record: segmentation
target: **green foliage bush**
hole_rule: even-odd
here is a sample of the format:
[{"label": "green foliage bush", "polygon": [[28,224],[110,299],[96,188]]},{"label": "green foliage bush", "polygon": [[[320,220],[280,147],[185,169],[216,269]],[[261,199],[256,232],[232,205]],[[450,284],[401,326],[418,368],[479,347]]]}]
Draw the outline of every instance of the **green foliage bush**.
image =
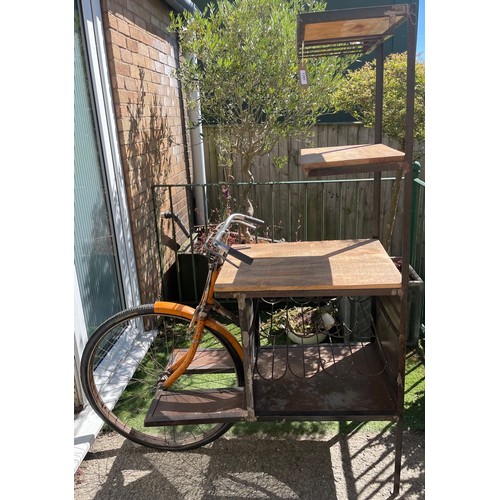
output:
[{"label": "green foliage bush", "polygon": [[[390,54],[384,61],[383,131],[390,137],[398,141],[400,147],[404,150],[405,137],[407,53]],[[348,71],[346,77],[337,88],[332,96],[332,104],[336,109],[348,112],[368,127],[373,127],[375,123],[375,95],[376,65],[374,60],[365,64],[357,70]],[[417,60],[415,71],[414,139],[420,141],[425,139],[425,63]]]}]

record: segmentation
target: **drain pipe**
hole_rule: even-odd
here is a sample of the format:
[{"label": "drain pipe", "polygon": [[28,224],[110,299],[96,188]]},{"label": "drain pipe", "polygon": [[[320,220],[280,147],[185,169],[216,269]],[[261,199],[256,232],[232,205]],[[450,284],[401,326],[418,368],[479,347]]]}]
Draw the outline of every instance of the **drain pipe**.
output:
[{"label": "drain pipe", "polygon": [[[193,172],[194,194],[196,210],[195,215],[196,225],[206,225],[208,222],[208,209],[206,187],[206,171],[204,157],[204,150],[202,126],[201,122],[202,118],[200,106],[200,95],[198,90],[195,90],[191,96],[197,104],[195,108],[188,109],[188,115],[191,125],[190,134],[192,154]],[[196,56],[192,56],[193,59],[196,63]]]},{"label": "drain pipe", "polygon": [[[204,150],[201,119],[200,97],[199,91],[195,90],[191,96],[197,104],[195,108],[188,110],[189,123],[193,124],[190,131],[193,171],[194,197],[196,210],[195,211],[195,221],[196,225],[205,225],[208,221],[208,211],[206,191],[206,171],[204,157]],[[189,0],[165,0],[169,7],[175,11],[180,13],[187,11],[193,13],[200,11],[195,4]],[[196,56],[192,54],[191,58],[196,62]]]},{"label": "drain pipe", "polygon": [[188,11],[192,13],[199,12],[199,10],[193,2],[189,0],[164,0],[169,6],[170,8],[179,13],[186,11]]}]

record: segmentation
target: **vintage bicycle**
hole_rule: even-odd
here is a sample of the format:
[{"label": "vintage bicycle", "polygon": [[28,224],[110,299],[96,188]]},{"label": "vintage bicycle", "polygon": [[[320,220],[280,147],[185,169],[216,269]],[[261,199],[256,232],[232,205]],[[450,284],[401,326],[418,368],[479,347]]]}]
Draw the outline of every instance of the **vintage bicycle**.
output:
[{"label": "vintage bicycle", "polygon": [[[394,491],[399,489],[403,422],[401,401],[403,381],[397,360],[406,340],[405,334],[396,327],[391,315],[401,299],[402,276],[378,240],[373,239],[240,245],[236,248],[228,244],[231,226],[238,224],[256,229],[264,221],[235,212],[208,235],[203,249],[208,259],[208,272],[201,300],[195,309],[185,304],[162,301],[127,309],[106,320],[90,338],[83,352],[81,364],[82,384],[90,405],[108,426],[132,441],[151,448],[170,451],[194,449],[210,443],[224,434],[235,422],[327,420],[352,421],[383,420],[397,422]],[[214,299],[215,291],[218,298],[237,298],[238,317]]]},{"label": "vintage bicycle", "polygon": [[[208,258],[208,274],[201,300],[195,309],[184,304],[162,301],[130,308],[118,313],[101,324],[90,338],[83,352],[81,364],[81,376],[83,388],[90,405],[108,426],[132,441],[151,448],[171,451],[192,449],[208,444],[222,435],[238,420],[244,420],[244,415],[216,416],[231,401],[243,397],[244,375],[242,346],[236,335],[216,319],[217,314],[224,316],[231,324],[238,325],[238,318],[214,299],[214,286],[221,268],[229,255],[251,266],[253,259],[227,244],[230,228],[236,224],[253,228],[262,225],[263,221],[245,214],[233,213],[210,233],[204,245],[204,251]],[[202,406],[205,414],[213,415],[208,422],[198,410]]]}]

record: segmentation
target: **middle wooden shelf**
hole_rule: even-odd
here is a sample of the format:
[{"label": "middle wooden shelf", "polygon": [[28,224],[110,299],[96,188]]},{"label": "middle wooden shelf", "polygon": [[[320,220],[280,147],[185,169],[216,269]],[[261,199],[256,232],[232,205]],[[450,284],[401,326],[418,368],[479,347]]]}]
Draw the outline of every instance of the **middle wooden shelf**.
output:
[{"label": "middle wooden shelf", "polygon": [[309,177],[313,177],[333,175],[368,173],[405,169],[405,153],[380,143],[378,144],[371,144],[349,145],[315,148],[302,149],[300,159],[301,166]]}]

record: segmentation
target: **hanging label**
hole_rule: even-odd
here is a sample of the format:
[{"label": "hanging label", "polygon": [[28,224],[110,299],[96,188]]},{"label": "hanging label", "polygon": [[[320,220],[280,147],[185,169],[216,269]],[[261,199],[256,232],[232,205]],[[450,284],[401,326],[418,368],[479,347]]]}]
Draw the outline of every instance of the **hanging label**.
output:
[{"label": "hanging label", "polygon": [[308,78],[306,66],[305,62],[302,61],[299,65],[299,79],[301,87],[306,88],[308,87]]}]

